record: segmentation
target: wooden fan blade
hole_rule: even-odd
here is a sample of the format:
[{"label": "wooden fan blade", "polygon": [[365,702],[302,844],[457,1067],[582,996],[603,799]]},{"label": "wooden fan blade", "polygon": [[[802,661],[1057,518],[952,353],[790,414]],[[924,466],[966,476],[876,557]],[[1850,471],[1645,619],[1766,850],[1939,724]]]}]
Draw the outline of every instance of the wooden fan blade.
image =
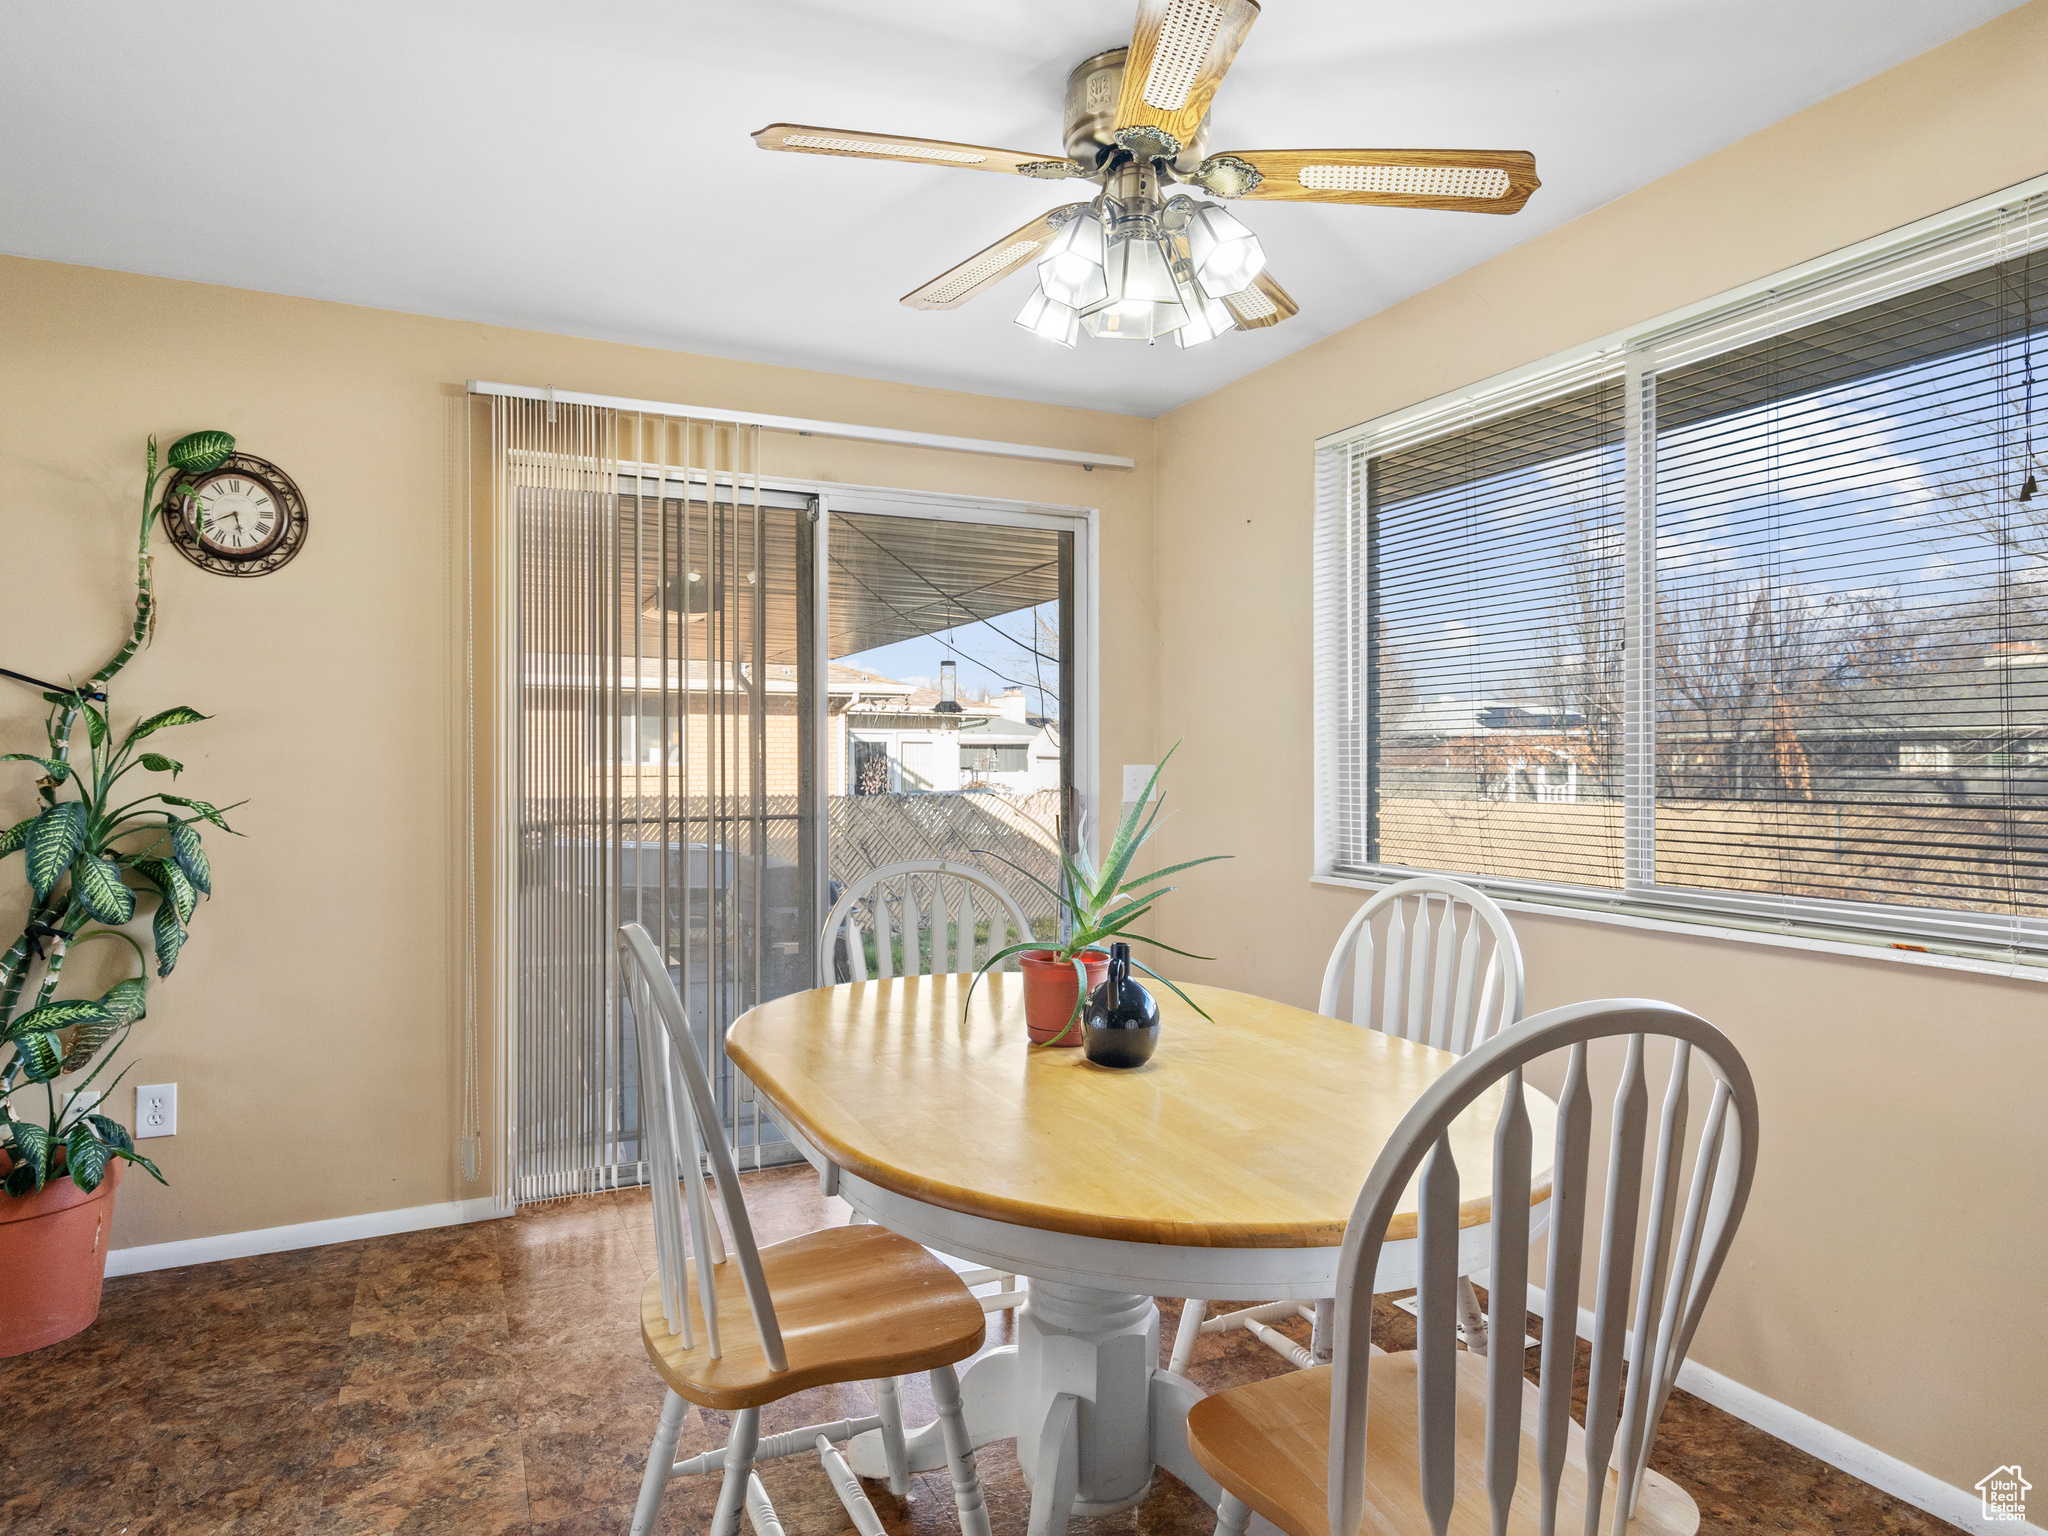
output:
[{"label": "wooden fan blade", "polygon": [[1115,122],[1117,140],[1135,155],[1172,158],[1193,141],[1219,85],[1260,9],[1257,0],[1139,0],[1133,36],[1126,58]]},{"label": "wooden fan blade", "polygon": [[1022,175],[1042,179],[1062,179],[1087,175],[1078,165],[1064,157],[884,134],[777,123],[754,133],[755,144],[764,149],[876,159]]},{"label": "wooden fan blade", "polygon": [[1298,313],[1298,305],[1268,272],[1262,271],[1251,287],[1240,292],[1222,296],[1221,302],[1228,308],[1240,329],[1253,329],[1276,325]]},{"label": "wooden fan blade", "polygon": [[1055,232],[1056,224],[1066,222],[1058,216],[1086,210],[1091,205],[1082,203],[1051,210],[902,297],[901,304],[918,310],[948,310],[956,308],[1042,253]]},{"label": "wooden fan blade", "polygon": [[1533,156],[1525,151],[1336,149],[1330,150],[1233,151],[1209,156],[1190,180],[1220,197],[1259,200],[1286,200],[1509,214],[1519,211],[1539,185]]}]

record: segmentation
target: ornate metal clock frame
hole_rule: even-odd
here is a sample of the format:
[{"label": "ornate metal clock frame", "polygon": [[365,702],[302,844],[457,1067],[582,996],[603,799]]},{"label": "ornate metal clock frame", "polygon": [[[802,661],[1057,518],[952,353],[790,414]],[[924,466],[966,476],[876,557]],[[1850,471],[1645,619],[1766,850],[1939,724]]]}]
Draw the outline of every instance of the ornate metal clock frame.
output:
[{"label": "ornate metal clock frame", "polygon": [[[259,576],[278,570],[296,556],[307,538],[308,516],[304,498],[290,476],[269,461],[237,451],[221,464],[203,474],[183,473],[167,490],[162,505],[162,522],[170,542],[192,563],[215,574],[240,577]],[[202,542],[193,503],[197,490],[208,481],[235,474],[256,481],[269,491],[279,510],[279,528],[270,540],[241,552],[228,552]]]}]

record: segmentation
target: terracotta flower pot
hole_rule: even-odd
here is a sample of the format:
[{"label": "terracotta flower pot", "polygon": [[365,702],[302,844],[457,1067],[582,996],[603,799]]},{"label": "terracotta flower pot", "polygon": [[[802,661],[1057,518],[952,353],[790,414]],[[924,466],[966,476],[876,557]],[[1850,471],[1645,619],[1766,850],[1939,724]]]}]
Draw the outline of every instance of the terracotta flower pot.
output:
[{"label": "terracotta flower pot", "polygon": [[0,1194],[0,1359],[26,1353],[66,1339],[88,1327],[97,1317],[105,1271],[113,1198],[124,1165],[112,1160],[100,1185],[88,1194],[63,1174],[51,1179],[39,1193],[17,1198]]},{"label": "terracotta flower pot", "polygon": [[[1018,957],[1024,977],[1025,1010],[1028,1036],[1032,1044],[1079,1048],[1085,1038],[1081,1021],[1075,1012],[1078,982],[1072,963],[1056,959],[1054,950],[1027,951]],[[1088,987],[1091,992],[1106,980],[1109,956],[1091,949],[1081,956],[1086,969]]]}]

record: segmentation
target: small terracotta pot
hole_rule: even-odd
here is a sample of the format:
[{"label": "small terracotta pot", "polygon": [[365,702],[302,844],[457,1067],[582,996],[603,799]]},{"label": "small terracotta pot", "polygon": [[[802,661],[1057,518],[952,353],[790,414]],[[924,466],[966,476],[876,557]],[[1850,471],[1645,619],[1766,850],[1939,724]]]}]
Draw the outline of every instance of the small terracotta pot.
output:
[{"label": "small terracotta pot", "polygon": [[[1028,1036],[1032,1044],[1079,1048],[1085,1036],[1081,1020],[1075,1013],[1078,983],[1072,963],[1057,959],[1055,950],[1028,951],[1018,956],[1024,977],[1025,1010]],[[1081,955],[1087,974],[1087,986],[1091,993],[1106,980],[1109,955],[1090,949]]]},{"label": "small terracotta pot", "polygon": [[23,1354],[71,1337],[88,1327],[97,1317],[105,1271],[113,1198],[124,1164],[111,1160],[103,1180],[91,1194],[81,1190],[66,1174],[53,1177],[39,1193],[21,1197],[0,1196],[0,1358]]}]

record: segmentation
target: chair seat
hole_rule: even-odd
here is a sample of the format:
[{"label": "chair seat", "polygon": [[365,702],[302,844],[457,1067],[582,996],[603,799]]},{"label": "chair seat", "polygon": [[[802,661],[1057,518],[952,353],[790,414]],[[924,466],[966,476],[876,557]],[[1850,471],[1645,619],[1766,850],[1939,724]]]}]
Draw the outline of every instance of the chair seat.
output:
[{"label": "chair seat", "polygon": [[[1281,1375],[1209,1396],[1192,1407],[1187,1422],[1188,1441],[1195,1458],[1222,1486],[1290,1536],[1331,1536],[1326,1512],[1332,1370],[1328,1366]],[[1413,1351],[1374,1355],[1370,1365],[1364,1536],[1410,1536],[1432,1529],[1422,1501],[1416,1436],[1418,1355]],[[1491,1536],[1493,1528],[1485,1485],[1486,1358],[1462,1352],[1457,1357],[1457,1496],[1449,1528],[1453,1536]],[[1629,1532],[1634,1536],[1694,1536],[1701,1520],[1691,1497],[1655,1471],[1648,1473]],[[1540,1480],[1535,1433],[1537,1389],[1525,1380],[1521,1462],[1506,1530],[1516,1536],[1538,1534]],[[1577,1532],[1584,1528],[1585,1462],[1582,1428],[1570,1425],[1555,1530]],[[1601,1527],[1610,1524],[1618,1476],[1610,1470]]]},{"label": "chair seat", "polygon": [[716,1299],[722,1357],[711,1359],[696,1290],[696,1265],[688,1265],[690,1319],[696,1344],[685,1350],[680,1336],[671,1336],[664,1313],[659,1273],[642,1290],[642,1333],[647,1352],[668,1385],[694,1404],[729,1411],[761,1406],[814,1386],[912,1374],[952,1364],[975,1354],[985,1338],[984,1314],[977,1299],[947,1266],[919,1245],[878,1226],[826,1228],[759,1250],[783,1340],[788,1369],[771,1372],[763,1355],[737,1262],[716,1266]]}]

